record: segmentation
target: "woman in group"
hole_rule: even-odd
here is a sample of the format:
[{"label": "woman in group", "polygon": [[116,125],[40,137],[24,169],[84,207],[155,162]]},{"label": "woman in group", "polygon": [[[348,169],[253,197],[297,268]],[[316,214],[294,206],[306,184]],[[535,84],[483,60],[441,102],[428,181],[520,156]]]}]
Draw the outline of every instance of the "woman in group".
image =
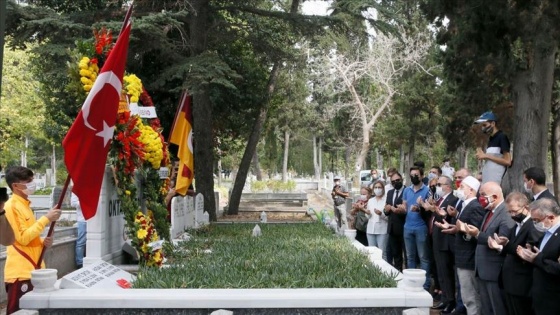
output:
[{"label": "woman in group", "polygon": [[372,198],[369,199],[366,211],[365,211],[369,218],[366,232],[369,246],[376,246],[383,251],[382,258],[387,261],[386,248],[388,237],[387,232],[388,224],[388,220],[383,211],[386,203],[385,190],[383,181],[379,180],[373,184],[373,193]]},{"label": "woman in group", "polygon": [[352,209],[351,214],[353,218],[353,224],[356,231],[356,235],[355,239],[361,243],[365,246],[368,246],[368,240],[366,234],[368,218],[368,215],[366,214],[368,201],[371,197],[371,190],[365,186],[360,189],[360,196],[357,202],[352,205]]}]

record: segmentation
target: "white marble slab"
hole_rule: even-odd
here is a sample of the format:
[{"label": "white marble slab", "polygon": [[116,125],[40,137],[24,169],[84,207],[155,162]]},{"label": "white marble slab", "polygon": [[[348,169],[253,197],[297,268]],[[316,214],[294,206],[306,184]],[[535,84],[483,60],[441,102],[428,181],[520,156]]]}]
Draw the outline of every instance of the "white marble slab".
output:
[{"label": "white marble slab", "polygon": [[115,266],[103,261],[98,261],[98,262],[91,264],[66,275],[60,280],[60,289],[78,289],[101,288],[105,289],[112,288],[118,288],[123,289],[118,285],[117,281],[122,280],[126,280],[131,284],[135,277],[131,274]]},{"label": "white marble slab", "polygon": [[369,307],[432,307],[432,297],[426,292],[411,292],[395,288],[367,289],[133,289],[101,288],[97,287],[85,291],[81,289],[62,289],[46,293],[36,293],[32,292],[24,295],[20,301],[22,307],[28,309],[55,308],[76,308],[76,301],[79,300],[79,308],[130,308],[134,309],[143,308],[183,308],[187,309],[198,308],[222,308],[226,309],[243,308],[346,308]]}]

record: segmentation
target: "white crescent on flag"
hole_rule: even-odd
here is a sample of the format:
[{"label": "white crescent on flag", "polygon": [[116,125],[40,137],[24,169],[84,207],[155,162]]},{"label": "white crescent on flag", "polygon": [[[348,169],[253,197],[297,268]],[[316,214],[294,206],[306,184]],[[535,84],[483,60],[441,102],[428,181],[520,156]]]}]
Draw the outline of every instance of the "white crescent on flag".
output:
[{"label": "white crescent on flag", "polygon": [[122,89],[122,83],[118,77],[113,71],[107,71],[99,74],[82,107],[82,113],[84,121],[85,126],[95,131],[97,130],[89,124],[88,118],[90,111],[92,101],[99,91],[101,91],[105,84],[108,84],[114,87],[119,96]]}]

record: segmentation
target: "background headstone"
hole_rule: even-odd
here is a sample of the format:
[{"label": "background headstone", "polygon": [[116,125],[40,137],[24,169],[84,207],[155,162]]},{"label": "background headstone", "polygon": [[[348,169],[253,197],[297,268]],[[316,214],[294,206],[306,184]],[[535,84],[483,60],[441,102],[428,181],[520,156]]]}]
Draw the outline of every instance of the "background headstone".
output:
[{"label": "background headstone", "polygon": [[171,239],[177,239],[180,235],[184,233],[185,229],[189,227],[187,220],[187,197],[177,196],[172,198],[171,205],[171,227],[170,233]]},{"label": "background headstone", "polygon": [[204,214],[204,199],[203,195],[199,193],[195,197],[195,204],[194,202],[195,208],[195,223],[194,228],[198,228],[206,224]]}]

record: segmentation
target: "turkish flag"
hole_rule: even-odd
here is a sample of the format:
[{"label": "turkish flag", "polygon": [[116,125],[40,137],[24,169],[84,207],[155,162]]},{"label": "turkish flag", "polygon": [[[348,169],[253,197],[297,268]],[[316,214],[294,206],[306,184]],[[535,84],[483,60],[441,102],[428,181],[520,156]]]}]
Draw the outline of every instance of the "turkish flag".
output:
[{"label": "turkish flag", "polygon": [[72,192],[78,197],[85,219],[89,219],[96,214],[106,161],[117,118],[121,90],[127,55],[131,25],[129,18],[132,7],[131,5],[118,39],[101,70],[90,91],[78,115],[64,139],[62,144],[65,151],[64,161],[73,183]]}]

